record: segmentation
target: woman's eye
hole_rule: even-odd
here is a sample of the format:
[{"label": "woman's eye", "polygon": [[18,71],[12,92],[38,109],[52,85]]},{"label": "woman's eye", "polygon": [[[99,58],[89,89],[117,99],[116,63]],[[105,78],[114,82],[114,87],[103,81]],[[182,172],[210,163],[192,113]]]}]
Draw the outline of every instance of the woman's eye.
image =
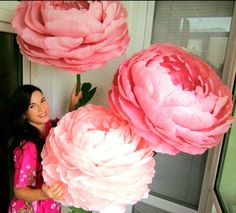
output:
[{"label": "woman's eye", "polygon": [[35,107],[35,105],[30,105],[29,107],[30,109],[34,109]]},{"label": "woman's eye", "polygon": [[41,102],[42,103],[46,101],[46,99],[42,99]]}]

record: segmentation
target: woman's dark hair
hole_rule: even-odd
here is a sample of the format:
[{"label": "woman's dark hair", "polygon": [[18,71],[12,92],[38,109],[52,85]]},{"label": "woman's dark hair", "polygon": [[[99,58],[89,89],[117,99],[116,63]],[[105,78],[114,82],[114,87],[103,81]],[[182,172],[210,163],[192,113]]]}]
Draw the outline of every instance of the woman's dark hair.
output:
[{"label": "woman's dark hair", "polygon": [[22,147],[24,144],[20,142],[27,141],[29,141],[35,144],[37,150],[38,158],[41,162],[41,158],[40,154],[45,141],[44,140],[40,135],[40,134],[39,130],[35,127],[31,125],[25,117],[25,114],[30,104],[31,97],[33,92],[38,91],[42,93],[41,89],[35,86],[31,85],[25,85],[18,87],[15,91],[12,97],[11,109],[11,113],[10,117],[11,121],[10,123],[11,135],[9,150],[10,158],[10,163],[12,170],[14,167],[13,156],[13,152],[15,148],[19,145]]}]

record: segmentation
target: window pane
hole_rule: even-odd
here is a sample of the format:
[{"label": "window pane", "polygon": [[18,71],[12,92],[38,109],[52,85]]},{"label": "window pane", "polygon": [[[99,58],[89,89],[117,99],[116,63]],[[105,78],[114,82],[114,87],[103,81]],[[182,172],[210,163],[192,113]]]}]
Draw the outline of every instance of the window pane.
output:
[{"label": "window pane", "polygon": [[164,154],[155,154],[156,166],[156,174],[154,178],[151,186],[151,190],[150,194],[182,205],[193,209],[197,209],[199,201],[200,194],[206,159],[207,154],[194,156],[181,153],[175,156],[171,156]]},{"label": "window pane", "polygon": [[[160,42],[164,43],[168,42],[173,43],[188,49],[191,52],[198,55],[204,59],[215,69],[219,76],[221,76],[225,57],[225,53],[229,34],[234,4],[234,1],[155,1],[155,11],[152,36],[152,43]],[[183,205],[197,210],[199,201],[207,154],[193,156],[182,153],[176,156],[170,156],[161,154],[157,154],[155,157],[157,164],[156,175],[151,186],[151,194]]]},{"label": "window pane", "polygon": [[222,75],[222,67],[224,63],[225,52],[229,34],[230,27],[234,4],[234,1],[157,1],[156,4],[154,25],[152,38],[152,42],[170,42],[185,47],[191,52],[200,56],[206,60],[210,64],[214,67],[220,76]]},{"label": "window pane", "polygon": [[151,205],[140,202],[136,204],[133,208],[133,209],[132,213],[145,213],[143,212],[148,213],[170,213],[170,212],[160,209],[156,207],[151,206]]},{"label": "window pane", "polygon": [[[218,196],[224,210],[224,212],[231,213],[236,213],[236,172],[235,167],[236,169],[236,145],[235,140],[236,142],[236,123],[234,122],[230,130],[225,137],[224,142],[221,159],[220,161],[220,165],[217,177],[216,186],[216,192]],[[236,97],[236,85],[235,83],[234,94],[234,101]],[[236,116],[235,104],[234,107],[234,116]]]}]

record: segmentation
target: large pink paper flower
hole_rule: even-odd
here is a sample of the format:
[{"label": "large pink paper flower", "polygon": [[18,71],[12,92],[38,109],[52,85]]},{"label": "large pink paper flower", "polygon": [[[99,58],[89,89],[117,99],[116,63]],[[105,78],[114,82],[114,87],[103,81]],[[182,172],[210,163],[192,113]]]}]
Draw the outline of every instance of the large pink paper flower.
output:
[{"label": "large pink paper flower", "polygon": [[54,66],[63,70],[79,74],[91,69],[100,67],[109,60],[123,54],[127,47],[129,42],[128,26],[126,22],[127,12],[124,6],[118,1],[22,1],[18,7],[12,22],[12,25],[18,35],[17,39],[21,52],[33,62]]},{"label": "large pink paper flower", "polygon": [[175,154],[181,151],[190,154],[199,154],[216,145],[220,142],[224,133],[229,129],[233,119],[231,115],[232,109],[232,97],[229,88],[224,85],[213,69],[209,66],[201,59],[171,44],[154,44],[147,49],[134,54],[131,58],[121,64],[113,80],[112,88],[109,92],[109,102],[112,108],[128,121],[132,129],[147,140],[154,151],[171,154]]},{"label": "large pink paper flower", "polygon": [[42,153],[43,176],[45,181],[50,185],[58,181],[64,182],[64,199],[63,204],[70,205],[88,210],[96,210],[102,212],[125,212],[125,204],[133,204],[142,198],[146,197],[149,191],[148,184],[152,182],[152,178],[154,174],[154,166],[155,162],[152,156],[152,151],[143,138],[133,133],[130,129],[128,123],[110,109],[94,105],[87,105],[72,112],[68,113],[59,121],[58,126],[51,130],[45,144]]}]

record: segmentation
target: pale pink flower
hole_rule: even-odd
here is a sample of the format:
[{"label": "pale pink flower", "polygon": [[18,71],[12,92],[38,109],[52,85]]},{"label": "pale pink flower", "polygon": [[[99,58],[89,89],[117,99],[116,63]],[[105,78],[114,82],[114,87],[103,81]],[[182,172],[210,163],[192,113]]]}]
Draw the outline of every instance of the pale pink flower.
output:
[{"label": "pale pink flower", "polygon": [[16,10],[12,25],[17,34],[17,39],[21,52],[29,59],[34,62],[47,65],[51,65],[63,70],[79,74],[91,69],[94,69],[103,66],[107,61],[123,54],[127,48],[129,41],[128,27],[126,22],[127,16],[127,11],[120,1],[21,1]]},{"label": "pale pink flower", "polygon": [[119,68],[113,79],[112,89],[109,92],[109,102],[111,107],[121,115],[124,119],[128,121],[132,129],[138,134],[146,139],[154,151],[171,154],[177,154],[179,151],[191,154],[199,154],[216,145],[220,142],[224,134],[229,128],[234,119],[231,115],[232,111],[232,96],[229,88],[222,83],[221,79],[217,76],[216,72],[201,59],[171,44],[155,44],[146,49],[135,54],[129,59],[120,64]]},{"label": "pale pink flower", "polygon": [[137,135],[130,130],[128,123],[117,114],[110,109],[101,106],[91,105],[87,105],[75,111],[66,114],[59,122],[57,127],[51,129],[42,152],[43,178],[50,185],[58,181],[64,182],[64,199],[62,203],[67,206],[73,206],[89,210],[94,210],[102,212],[125,212],[125,206],[128,204],[133,204],[143,198],[147,197],[149,191],[148,184],[152,183],[152,178],[154,174],[154,160],[152,151],[143,138]]}]

